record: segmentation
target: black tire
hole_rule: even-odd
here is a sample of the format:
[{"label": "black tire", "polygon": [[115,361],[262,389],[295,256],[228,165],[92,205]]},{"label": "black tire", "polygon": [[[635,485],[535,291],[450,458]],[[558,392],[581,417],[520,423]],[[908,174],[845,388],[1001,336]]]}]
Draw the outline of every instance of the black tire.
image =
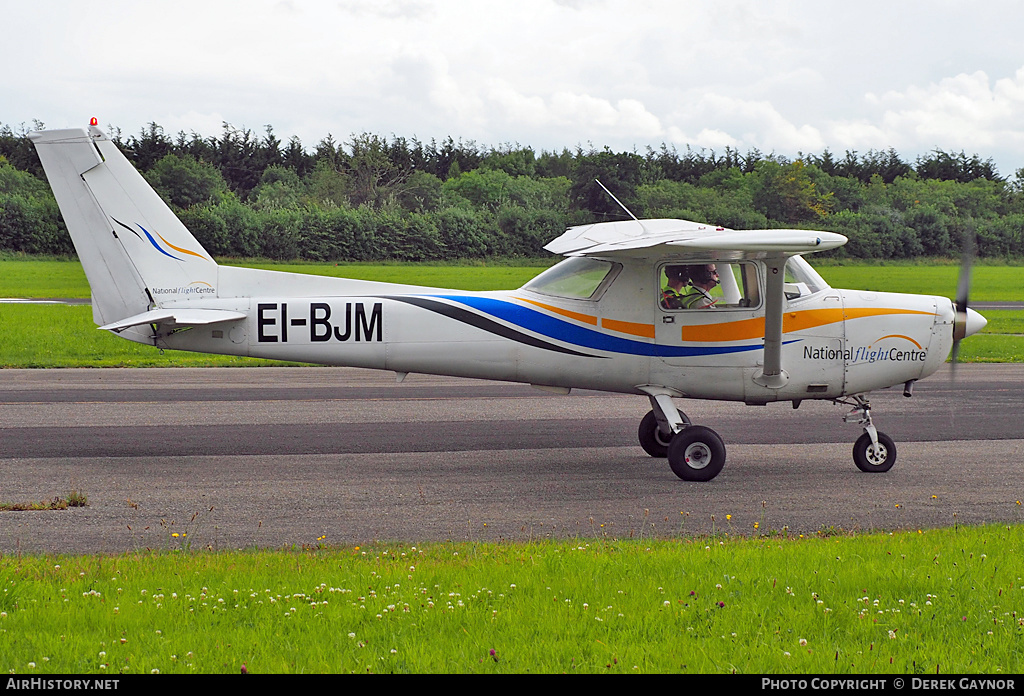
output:
[{"label": "black tire", "polygon": [[709,481],[717,476],[724,466],[726,455],[724,443],[718,434],[712,429],[702,426],[691,426],[674,436],[668,447],[668,459],[671,469],[679,478],[689,481]]},{"label": "black tire", "polygon": [[853,448],[853,458],[856,465],[862,472],[877,473],[889,471],[896,461],[897,453],[894,441],[888,436],[881,432],[877,433],[879,447],[877,452],[873,446],[869,434],[865,432],[858,439]]},{"label": "black tire", "polygon": [[[673,436],[671,434],[666,438],[660,431],[655,413],[651,409],[641,421],[638,430],[638,440],[644,451],[652,457],[659,458],[666,458],[669,444]],[[690,426],[690,420],[683,411],[678,411],[680,418],[686,427]]]}]

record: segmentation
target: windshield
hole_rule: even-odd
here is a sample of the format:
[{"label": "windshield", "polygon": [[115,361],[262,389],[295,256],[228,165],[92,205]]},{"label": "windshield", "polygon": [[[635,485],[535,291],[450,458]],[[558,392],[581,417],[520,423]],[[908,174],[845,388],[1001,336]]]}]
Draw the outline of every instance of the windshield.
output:
[{"label": "windshield", "polygon": [[785,293],[788,299],[792,300],[797,298],[811,295],[830,287],[824,279],[800,256],[794,256],[789,258],[786,265],[785,286]]},{"label": "windshield", "polygon": [[573,299],[592,299],[606,282],[610,282],[620,266],[611,262],[585,257],[573,257],[563,261],[544,272],[525,285],[524,289],[539,293]]}]

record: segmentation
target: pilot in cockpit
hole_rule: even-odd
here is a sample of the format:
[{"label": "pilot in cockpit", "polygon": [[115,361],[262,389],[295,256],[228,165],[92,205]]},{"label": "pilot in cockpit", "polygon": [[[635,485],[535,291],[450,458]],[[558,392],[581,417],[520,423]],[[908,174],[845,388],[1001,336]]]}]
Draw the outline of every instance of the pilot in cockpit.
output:
[{"label": "pilot in cockpit", "polygon": [[711,295],[711,291],[719,282],[719,275],[715,264],[704,264],[685,267],[690,279],[690,288],[682,297],[682,307],[688,309],[694,309],[713,308],[717,300]]}]

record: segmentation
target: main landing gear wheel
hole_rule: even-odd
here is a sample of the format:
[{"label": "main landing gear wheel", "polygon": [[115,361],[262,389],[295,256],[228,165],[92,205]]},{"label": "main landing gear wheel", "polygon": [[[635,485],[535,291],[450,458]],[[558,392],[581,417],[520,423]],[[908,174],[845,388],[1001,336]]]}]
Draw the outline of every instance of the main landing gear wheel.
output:
[{"label": "main landing gear wheel", "polygon": [[[650,456],[657,458],[667,458],[669,444],[674,436],[671,432],[667,437],[661,431],[655,414],[653,410],[647,413],[641,421],[638,430],[638,439],[641,446]],[[678,411],[679,417],[686,427],[690,425],[690,420],[683,411]]]},{"label": "main landing gear wheel", "polygon": [[668,447],[668,459],[671,469],[679,478],[689,481],[709,481],[719,474],[725,463],[726,453],[723,441],[715,431],[704,426],[691,426],[674,435]]},{"label": "main landing gear wheel", "polygon": [[897,454],[894,441],[888,436],[881,432],[877,432],[878,446],[873,445],[869,434],[865,432],[858,439],[853,448],[853,458],[856,465],[863,472],[886,472],[895,464]]}]

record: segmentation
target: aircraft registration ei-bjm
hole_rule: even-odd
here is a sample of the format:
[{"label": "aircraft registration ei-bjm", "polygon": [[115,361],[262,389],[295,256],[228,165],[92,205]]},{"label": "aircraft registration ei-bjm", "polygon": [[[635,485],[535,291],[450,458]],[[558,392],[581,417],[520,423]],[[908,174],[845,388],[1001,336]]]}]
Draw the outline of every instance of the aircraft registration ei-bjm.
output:
[{"label": "aircraft registration ei-bjm", "polygon": [[[848,240],[836,233],[800,230],[737,231],[681,220],[629,220],[572,227],[544,248],[568,257],[516,291],[470,292],[232,267],[218,265],[104,133],[94,125],[87,129],[40,131],[31,135],[91,287],[94,320],[100,328],[137,342],[164,348],[396,371],[400,381],[407,373],[427,373],[528,383],[562,393],[581,388],[647,396],[652,408],[639,425],[639,443],[651,456],[667,458],[673,472],[684,480],[709,481],[721,471],[726,457],[722,439],[710,428],[692,424],[672,399],[732,400],[754,405],[822,398],[854,407],[843,419],[864,427],[852,453],[857,467],[866,472],[889,471],[897,456],[894,442],[874,427],[866,393],[900,384],[909,397],[915,381],[936,372],[961,338],[980,331],[987,321],[961,301],[941,297],[831,289],[801,255],[840,246]],[[711,292],[712,308],[679,309],[662,294],[669,278],[694,277],[714,264],[720,282]]]}]

